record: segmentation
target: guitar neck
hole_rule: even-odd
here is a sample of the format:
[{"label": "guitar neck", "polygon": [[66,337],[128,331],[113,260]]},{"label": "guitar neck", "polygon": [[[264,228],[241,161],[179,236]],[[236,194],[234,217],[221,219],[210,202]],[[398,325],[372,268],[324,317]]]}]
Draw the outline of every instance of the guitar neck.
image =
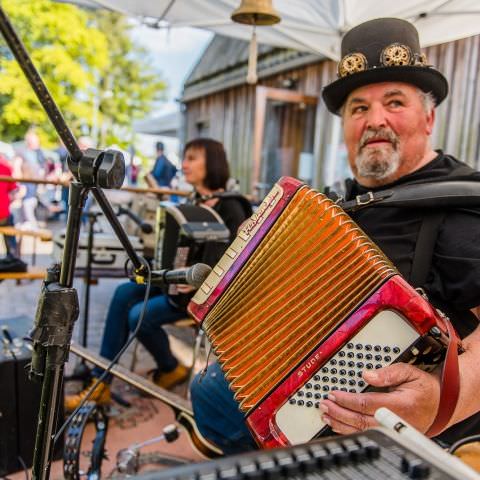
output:
[{"label": "guitar neck", "polygon": [[[180,396],[166,390],[150,382],[143,377],[127,369],[120,365],[114,365],[110,372],[113,375],[140,390],[165,403],[174,409],[176,414],[182,412],[193,417],[193,411],[190,402]],[[70,347],[70,351],[85,360],[105,370],[110,362],[106,359],[96,354],[77,344],[72,343]]]}]

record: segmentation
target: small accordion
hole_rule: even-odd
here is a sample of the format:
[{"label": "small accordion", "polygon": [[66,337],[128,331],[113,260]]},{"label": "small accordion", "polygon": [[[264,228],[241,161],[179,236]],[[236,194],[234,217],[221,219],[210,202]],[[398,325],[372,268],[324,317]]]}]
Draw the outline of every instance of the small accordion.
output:
[{"label": "small accordion", "polygon": [[[155,268],[162,269],[176,269],[186,267],[198,262],[214,265],[225,251],[230,239],[230,232],[217,212],[210,207],[190,204],[175,204],[171,202],[161,202],[157,210],[155,260]],[[170,285],[168,292],[171,296],[177,294],[176,285]]]},{"label": "small accordion", "polygon": [[293,178],[282,177],[242,229],[190,302],[188,309],[205,331],[247,423],[260,446],[269,447],[304,443],[328,430],[321,418],[318,402],[334,390],[361,392],[369,387],[362,378],[362,370],[380,368],[395,362],[408,362],[428,371],[443,360],[448,339],[442,316],[426,299],[406,282],[382,252],[341,208],[325,196]]}]

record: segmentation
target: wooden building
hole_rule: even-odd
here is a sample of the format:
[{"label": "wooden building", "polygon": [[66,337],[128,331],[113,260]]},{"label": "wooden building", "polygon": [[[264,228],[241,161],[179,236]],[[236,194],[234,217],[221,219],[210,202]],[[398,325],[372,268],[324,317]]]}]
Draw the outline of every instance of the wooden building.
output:
[{"label": "wooden building", "polygon": [[[232,173],[240,182],[242,191],[256,193],[261,197],[281,175],[290,175],[300,178],[317,187],[327,184],[332,185],[349,175],[342,135],[340,118],[328,112],[321,98],[321,89],[336,78],[336,62],[308,53],[260,45],[258,60],[258,85],[246,84],[248,42],[216,35],[185,82],[183,94],[183,141],[198,136],[208,136],[224,142],[232,168]],[[444,73],[450,83],[450,94],[437,111],[437,121],[432,140],[434,148],[440,148],[478,168],[480,152],[480,35],[425,49],[428,62]]]}]

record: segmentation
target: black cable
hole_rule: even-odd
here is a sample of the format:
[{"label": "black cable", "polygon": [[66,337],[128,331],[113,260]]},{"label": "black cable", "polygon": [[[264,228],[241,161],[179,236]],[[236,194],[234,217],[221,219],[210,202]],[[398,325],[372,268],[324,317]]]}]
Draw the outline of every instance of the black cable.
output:
[{"label": "black cable", "polygon": [[455,442],[449,447],[448,452],[452,454],[459,448],[464,445],[468,443],[471,443],[476,441],[480,441],[480,434],[476,434],[474,435],[468,436]]},{"label": "black cable", "polygon": [[23,459],[19,454],[17,457],[17,458],[23,469],[25,474],[26,480],[29,480],[29,476],[28,469]]},{"label": "black cable", "polygon": [[69,415],[56,434],[53,443],[56,443],[66,428],[84,405],[89,399],[99,384],[102,383],[113,367],[118,361],[125,351],[130,345],[135,338],[143,322],[150,293],[151,287],[151,270],[148,261],[143,257],[139,257],[141,262],[147,270],[147,277],[145,294],[142,309],[136,327],[124,345],[97,380],[91,387],[76,409]]}]

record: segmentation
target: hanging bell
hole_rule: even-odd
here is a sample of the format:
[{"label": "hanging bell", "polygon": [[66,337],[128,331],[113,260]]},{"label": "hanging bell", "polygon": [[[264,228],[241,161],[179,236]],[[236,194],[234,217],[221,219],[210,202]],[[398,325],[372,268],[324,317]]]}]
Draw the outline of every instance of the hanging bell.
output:
[{"label": "hanging bell", "polygon": [[252,25],[265,26],[272,25],[280,22],[281,18],[279,14],[274,9],[272,5],[272,0],[242,0],[241,5],[232,13],[231,17],[232,21],[239,23]]}]

